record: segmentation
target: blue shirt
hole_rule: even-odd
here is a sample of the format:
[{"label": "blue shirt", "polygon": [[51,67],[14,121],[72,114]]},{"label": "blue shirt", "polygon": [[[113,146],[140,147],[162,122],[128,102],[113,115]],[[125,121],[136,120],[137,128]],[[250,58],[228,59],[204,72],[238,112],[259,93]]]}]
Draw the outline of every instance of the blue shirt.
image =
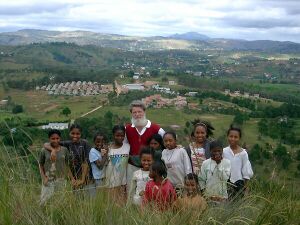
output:
[{"label": "blue shirt", "polygon": [[94,180],[95,179],[101,179],[103,178],[105,173],[104,174],[104,169],[99,169],[96,164],[97,159],[98,160],[101,160],[102,158],[101,154],[97,149],[93,148],[90,151],[89,156],[89,160],[91,164],[92,172]]}]

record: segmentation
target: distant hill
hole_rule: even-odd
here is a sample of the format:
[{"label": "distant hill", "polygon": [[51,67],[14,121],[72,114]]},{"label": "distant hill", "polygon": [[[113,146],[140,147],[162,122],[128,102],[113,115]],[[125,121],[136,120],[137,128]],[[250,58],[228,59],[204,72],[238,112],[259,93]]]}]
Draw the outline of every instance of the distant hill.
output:
[{"label": "distant hill", "polygon": [[171,49],[194,50],[229,50],[256,51],[280,53],[300,53],[300,43],[274,41],[264,40],[252,41],[229,39],[221,39],[209,38],[208,36],[194,32],[190,32],[182,34],[177,34],[166,37],[157,36],[153,37],[125,36],[123,35],[98,33],[87,31],[54,31],[40,30],[26,29],[14,32],[0,33],[0,45],[26,45],[34,43],[64,42],[69,43],[74,43],[78,45],[93,45],[103,47],[114,48],[133,51],[148,50],[167,50]]},{"label": "distant hill", "polygon": [[189,40],[208,40],[211,38],[207,36],[196,32],[186,32],[188,33],[179,34],[175,34],[167,37],[170,38],[174,39]]}]

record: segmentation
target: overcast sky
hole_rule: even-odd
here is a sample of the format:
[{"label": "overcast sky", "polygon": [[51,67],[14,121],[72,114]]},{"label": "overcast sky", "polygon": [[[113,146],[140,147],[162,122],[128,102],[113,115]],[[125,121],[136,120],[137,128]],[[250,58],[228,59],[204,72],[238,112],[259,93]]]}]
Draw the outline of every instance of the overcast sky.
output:
[{"label": "overcast sky", "polygon": [[131,35],[149,36],[160,35],[164,36],[176,33],[182,33],[192,31],[201,33],[213,37],[255,40],[262,39],[300,42],[300,0],[105,0],[50,0],[46,1],[38,0],[0,0],[0,32],[13,31],[31,28],[37,29],[58,30],[62,31],[71,30],[86,30],[98,32]]}]

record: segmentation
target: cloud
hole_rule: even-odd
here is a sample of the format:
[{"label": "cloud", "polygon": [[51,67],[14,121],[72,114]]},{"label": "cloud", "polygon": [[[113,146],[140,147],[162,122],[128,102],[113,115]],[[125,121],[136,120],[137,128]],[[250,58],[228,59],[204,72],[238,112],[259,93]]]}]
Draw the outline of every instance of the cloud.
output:
[{"label": "cloud", "polygon": [[3,0],[0,0],[0,31],[10,31],[15,29],[34,28],[56,30],[87,30],[106,33],[113,33],[129,35],[140,35],[144,36],[161,35],[169,35],[175,33],[181,33],[191,31],[195,31],[213,37],[237,38],[258,39],[290,40],[300,42],[300,5],[298,0],[288,0],[284,1],[276,0],[234,0],[182,0],[87,0],[83,1],[75,0],[50,0],[43,2],[36,0],[21,0],[8,2]]}]

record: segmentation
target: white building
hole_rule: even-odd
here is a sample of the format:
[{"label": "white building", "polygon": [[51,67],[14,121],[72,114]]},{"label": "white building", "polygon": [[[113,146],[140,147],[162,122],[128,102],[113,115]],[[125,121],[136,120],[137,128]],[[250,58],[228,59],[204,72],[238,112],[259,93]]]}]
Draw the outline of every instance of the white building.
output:
[{"label": "white building", "polygon": [[144,90],[145,89],[143,84],[127,84],[122,87],[129,89],[127,90]]},{"label": "white building", "polygon": [[40,128],[45,129],[52,129],[63,130],[68,129],[68,123],[49,123],[48,125],[44,125]]}]

